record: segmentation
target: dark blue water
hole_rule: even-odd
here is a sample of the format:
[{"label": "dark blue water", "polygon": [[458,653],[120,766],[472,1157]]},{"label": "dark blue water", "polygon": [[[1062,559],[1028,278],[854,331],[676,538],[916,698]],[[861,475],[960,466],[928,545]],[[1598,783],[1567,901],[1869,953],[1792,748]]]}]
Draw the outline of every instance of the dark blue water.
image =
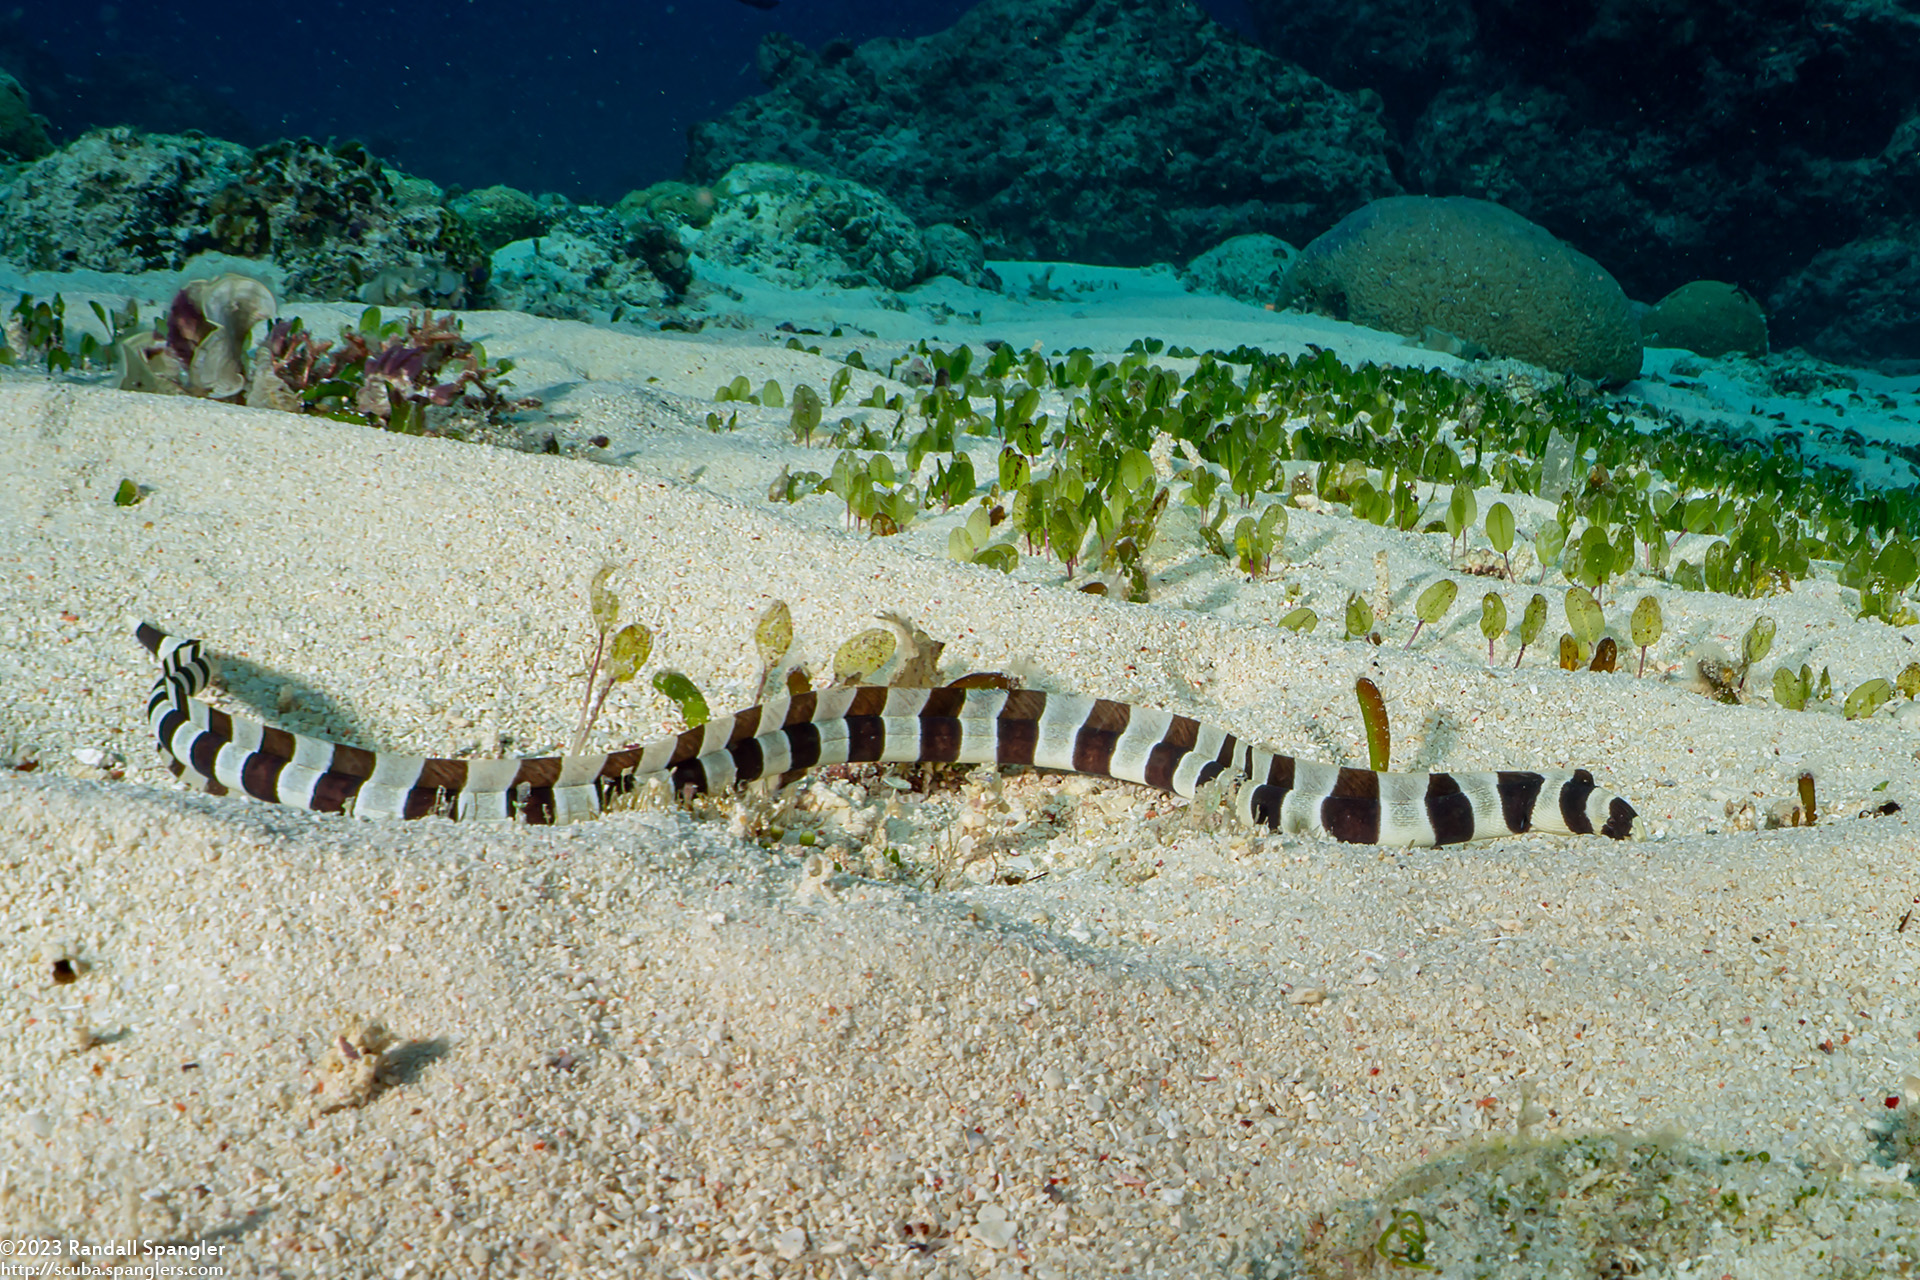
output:
[{"label": "dark blue water", "polygon": [[[442,183],[471,187],[500,183],[601,203],[681,171],[687,128],[760,91],[753,58],[763,35],[781,30],[814,49],[831,40],[921,36],[943,30],[971,6],[971,0],[784,0],[766,11],[735,0],[590,0],[534,5],[487,0],[389,5],[312,0],[283,5],[204,0],[179,5],[65,4],[34,0],[0,25],[0,61],[32,86],[63,85],[58,98],[41,92],[33,105],[52,119],[58,141],[101,121],[179,128],[182,122],[250,144],[288,135],[355,137],[398,166]],[[1240,0],[1211,0],[1208,7],[1228,21],[1240,17]]]}]

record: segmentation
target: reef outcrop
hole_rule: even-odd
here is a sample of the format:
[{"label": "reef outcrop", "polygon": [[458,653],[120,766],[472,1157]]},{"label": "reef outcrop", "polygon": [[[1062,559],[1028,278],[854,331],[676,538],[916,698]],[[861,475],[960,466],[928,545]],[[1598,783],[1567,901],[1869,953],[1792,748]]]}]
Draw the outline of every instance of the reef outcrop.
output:
[{"label": "reef outcrop", "polygon": [[442,204],[442,194],[433,184],[390,170],[355,143],[327,146],[307,139],[279,141],[254,149],[205,137],[144,134],[123,127],[94,131],[17,172],[0,205],[0,252],[28,269],[124,272],[177,269],[198,252],[212,251],[273,262],[288,296],[447,306],[472,305],[485,291],[488,257],[472,230]]},{"label": "reef outcrop", "polygon": [[1230,34],[1185,0],[983,0],[946,32],[916,40],[883,39],[810,51],[784,36],[769,36],[760,52],[760,72],[770,91],[690,131],[689,178],[710,182],[741,161],[777,161],[860,182],[884,192],[921,226],[954,222],[978,236],[991,257],[1055,258],[1123,265],[1186,259],[1238,234],[1261,232],[1303,243],[1370,198],[1397,192],[1380,101],[1372,92],[1346,93]]},{"label": "reef outcrop", "polygon": [[1805,345],[1833,358],[1867,360],[1899,348],[1916,357],[1916,312],[1875,273],[1889,266],[1910,282],[1917,263],[1897,247],[1920,238],[1920,20],[1909,5],[1819,0],[1750,5],[1723,2],[1679,7],[1648,0],[1546,5],[1514,0],[1245,0],[1264,48],[1348,92],[1377,91],[1407,190],[1494,200],[1591,252],[1636,297],[1652,300],[1695,278],[1736,282],[1767,302],[1774,346]]}]

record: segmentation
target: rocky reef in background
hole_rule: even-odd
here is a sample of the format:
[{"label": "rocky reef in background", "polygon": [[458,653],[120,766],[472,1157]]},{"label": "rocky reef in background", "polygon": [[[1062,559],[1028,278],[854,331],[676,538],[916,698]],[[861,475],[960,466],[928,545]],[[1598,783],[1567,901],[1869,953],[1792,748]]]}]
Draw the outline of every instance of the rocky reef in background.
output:
[{"label": "rocky reef in background", "polygon": [[1884,0],[1790,0],[1763,6],[1611,0],[1556,6],[1497,0],[1246,0],[1265,48],[1248,47],[1183,0],[985,0],[945,34],[827,47],[815,53],[770,36],[760,58],[768,92],[691,131],[688,174],[703,180],[742,160],[782,160],[877,187],[923,224],[949,220],[972,228],[995,254],[1133,265],[1190,258],[1238,233],[1269,233],[1302,245],[1369,200],[1403,192],[1477,197],[1502,204],[1600,261],[1632,296],[1652,301],[1693,278],[1736,281],[1766,303],[1776,345],[1803,345],[1828,358],[1864,361],[1920,355],[1920,13]]},{"label": "rocky reef in background", "polygon": [[0,185],[0,256],[26,270],[127,274],[204,271],[210,254],[221,270],[243,269],[291,300],[355,301],[397,306],[512,309],[553,318],[700,327],[700,307],[680,312],[701,270],[739,271],[794,291],[828,287],[902,290],[942,274],[994,288],[979,240],[949,223],[921,228],[886,196],[861,184],[778,164],[741,165],[708,187],[669,181],[630,193],[612,208],[575,204],[551,192],[537,197],[501,185],[456,194],[384,164],[359,144],[280,139],[255,148],[198,135],[149,134],[118,127],[93,131],[30,162],[8,165]]},{"label": "rocky reef in background", "polygon": [[[1374,88],[1382,95],[1410,190],[1493,199],[1550,229],[1605,263],[1632,295],[1655,299],[1691,277],[1738,281],[1766,301],[1776,340],[1838,358],[1913,357],[1920,347],[1920,173],[1920,15],[1908,4],[1802,0],[1763,5],[1607,0],[1560,6],[1493,0],[1246,0],[1265,46],[1344,89]],[[1882,286],[1889,273],[1907,282],[1904,290]]]},{"label": "rocky reef in background", "polygon": [[860,182],[883,191],[921,226],[951,222],[977,233],[992,256],[1129,265],[1190,258],[1237,234],[1263,232],[1303,243],[1370,198],[1397,193],[1380,100],[1371,92],[1346,93],[1230,35],[1185,0],[983,0],[946,33],[920,40],[884,39],[810,52],[785,37],[770,36],[761,48],[760,69],[770,91],[691,131],[687,176],[708,183],[740,161],[778,161]]},{"label": "rocky reef in background", "polygon": [[475,305],[484,294],[489,270],[488,255],[464,221],[444,207],[442,193],[434,184],[387,169],[356,143],[329,146],[303,139],[274,142],[256,149],[205,137],[146,134],[119,127],[98,130],[14,172],[0,204],[0,253],[29,270],[131,272],[180,269],[195,255],[208,252],[273,262],[277,286],[291,296],[450,306]]},{"label": "rocky reef in background", "polygon": [[[0,249],[26,267],[150,270],[214,249],[274,262],[276,286],[292,296],[515,307],[567,317],[626,316],[673,306],[690,286],[693,256],[774,277],[904,288],[935,273],[986,283],[986,255],[1113,264],[1188,263],[1195,281],[1218,274],[1204,254],[1247,236],[1280,237],[1290,254],[1373,200],[1407,193],[1493,200],[1600,263],[1632,297],[1650,303],[1689,281],[1725,281],[1762,305],[1771,343],[1846,362],[1905,366],[1920,358],[1920,13],[1903,0],[1785,0],[1762,6],[1610,0],[1544,7],[1515,0],[1245,0],[1264,48],[1216,26],[1191,0],[983,0],[946,33],[810,49],[771,35],[759,55],[768,91],[690,132],[689,184],[657,184],[608,210],[493,188],[456,196],[376,161],[357,144],[259,143],[216,92],[169,83],[169,70],[135,58],[65,72],[0,19]],[[771,162],[796,175],[772,202],[808,229],[790,264],[764,197],[742,189],[715,227],[672,206],[751,162]],[[1231,290],[1285,300],[1271,269],[1233,260],[1255,274]],[[834,232],[835,208],[872,233],[871,245]],[[124,119],[131,126],[74,135],[86,118]]]},{"label": "rocky reef in background", "polygon": [[[1787,0],[1761,14],[1615,0],[1546,13],[1500,0],[1248,1],[1275,53],[1258,49],[1213,24],[1188,0],[985,0],[940,36],[808,49],[770,36],[760,59],[771,91],[692,131],[688,166],[699,181],[657,183],[605,208],[496,187],[452,194],[381,162],[358,143],[272,142],[255,148],[205,135],[102,128],[60,146],[38,99],[0,71],[0,253],[30,270],[175,271],[206,251],[254,260],[285,296],[438,306],[503,306],[561,318],[692,324],[680,303],[735,269],[798,290],[826,286],[906,290],[938,274],[994,288],[988,256],[1132,265],[1184,261],[1191,282],[1272,306],[1297,299],[1339,315],[1354,308],[1343,289],[1296,290],[1291,255],[1372,202],[1412,193],[1493,201],[1585,256],[1644,304],[1694,281],[1757,312],[1737,349],[1802,347],[1828,360],[1906,368],[1920,357],[1920,17],[1889,1]],[[1425,317],[1409,336],[1436,328],[1483,349],[1524,348],[1466,322]],[[1625,358],[1567,361],[1617,382]]]},{"label": "rocky reef in background", "polygon": [[0,162],[7,160],[32,160],[44,155],[52,149],[45,118],[33,111],[28,93],[18,80],[0,69]]}]

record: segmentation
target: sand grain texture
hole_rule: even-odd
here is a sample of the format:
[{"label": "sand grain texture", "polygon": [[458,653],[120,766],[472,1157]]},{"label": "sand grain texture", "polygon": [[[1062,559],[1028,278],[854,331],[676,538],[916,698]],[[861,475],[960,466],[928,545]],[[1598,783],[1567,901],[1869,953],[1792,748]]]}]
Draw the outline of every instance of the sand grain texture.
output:
[{"label": "sand grain texture", "polygon": [[[1764,603],[1668,595],[1669,653],[1649,680],[1486,665],[1471,612],[1412,650],[1339,644],[1330,602],[1372,583],[1372,553],[1431,569],[1437,543],[1302,514],[1298,580],[1327,619],[1316,638],[1274,629],[1278,599],[1177,551],[1165,603],[1133,608],[943,560],[943,527],[888,541],[843,535],[828,508],[776,509],[749,498],[789,445],[730,438],[738,463],[715,488],[683,481],[700,434],[643,410],[713,383],[711,349],[683,376],[648,385],[632,371],[671,345],[609,335],[562,407],[640,414],[630,469],[373,432],[266,412],[16,379],[0,390],[0,751],[39,767],[0,777],[0,885],[13,1029],[0,1053],[0,1226],[14,1234],[221,1242],[228,1274],[1093,1275],[1281,1274],[1309,1214],[1343,1214],[1402,1170],[1486,1133],[1678,1130],[1711,1150],[1756,1150],[1837,1190],[1767,1220],[1706,1224],[1688,1255],[1737,1275],[1822,1274],[1920,1247],[1913,1191],[1869,1130],[1920,1067],[1920,928],[1896,928],[1920,894],[1909,815],[1767,832],[1730,829],[1725,802],[1784,797],[1804,765],[1833,802],[1918,796],[1912,722],[1714,706],[1667,673],[1690,643],[1736,640],[1757,611],[1781,619],[1775,659],[1892,676],[1908,649],[1890,628],[1855,626],[1831,586]],[[719,710],[751,696],[754,616],[780,597],[817,668],[840,640],[891,609],[948,643],[947,669],[1017,669],[1034,682],[1197,713],[1318,758],[1365,756],[1353,677],[1383,684],[1411,767],[1591,766],[1663,836],[1641,844],[1533,839],[1415,854],[1268,838],[1174,819],[1159,798],[1123,786],[1015,780],[1006,789],[1051,831],[1046,878],[937,891],[809,871],[799,848],[765,850],[733,834],[748,811],[622,813],[562,831],[370,824],[177,791],[145,736],[152,665],[129,631],[143,617],[221,653],[232,698],[294,728],[410,752],[550,748],[568,737],[588,640],[586,582],[608,560],[625,610],[659,632],[653,664],[689,672]],[[608,705],[604,743],[671,727],[672,706],[636,685]],[[933,800],[901,817],[905,842],[958,819]],[[376,1073],[353,1058],[370,1023],[393,1036]],[[123,476],[153,489],[136,507],[111,502]]]}]

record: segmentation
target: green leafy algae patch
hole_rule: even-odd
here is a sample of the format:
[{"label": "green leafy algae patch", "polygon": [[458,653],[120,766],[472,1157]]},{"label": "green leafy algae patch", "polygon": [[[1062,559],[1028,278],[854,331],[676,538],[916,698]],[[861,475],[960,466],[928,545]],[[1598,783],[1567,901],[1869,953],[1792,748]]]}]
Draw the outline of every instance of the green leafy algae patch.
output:
[{"label": "green leafy algae patch", "polygon": [[1406,1172],[1374,1198],[1349,1201],[1313,1218],[1292,1242],[1290,1274],[1306,1277],[1436,1276],[1500,1280],[1746,1275],[1844,1277],[1920,1275],[1920,1198],[1911,1182],[1872,1166],[1842,1171],[1763,1151],[1716,1151],[1669,1133],[1608,1132],[1565,1138],[1505,1137],[1454,1150]]}]

